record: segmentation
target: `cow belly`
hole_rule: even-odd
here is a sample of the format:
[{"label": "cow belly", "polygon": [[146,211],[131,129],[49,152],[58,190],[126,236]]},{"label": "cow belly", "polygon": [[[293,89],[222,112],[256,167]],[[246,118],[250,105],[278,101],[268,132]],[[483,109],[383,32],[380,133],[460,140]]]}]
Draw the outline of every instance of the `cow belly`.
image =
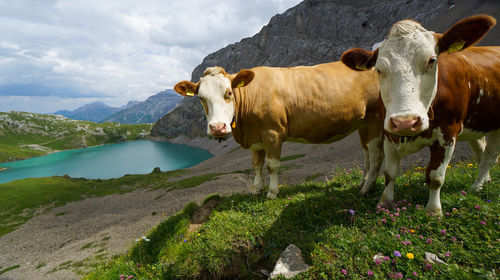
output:
[{"label": "cow belly", "polygon": [[458,138],[459,141],[466,141],[475,140],[480,138],[486,135],[484,132],[476,131],[470,129],[464,128]]}]

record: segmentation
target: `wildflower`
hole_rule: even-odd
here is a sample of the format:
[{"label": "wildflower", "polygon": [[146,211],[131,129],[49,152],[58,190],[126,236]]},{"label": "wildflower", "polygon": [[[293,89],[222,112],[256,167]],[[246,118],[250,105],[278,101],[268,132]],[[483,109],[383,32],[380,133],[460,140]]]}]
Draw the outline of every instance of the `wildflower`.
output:
[{"label": "wildflower", "polygon": [[402,241],[401,243],[405,246],[410,245],[411,245],[411,241]]},{"label": "wildflower", "polygon": [[342,269],[341,272],[343,275],[347,275],[347,270],[346,269]]},{"label": "wildflower", "polygon": [[418,272],[417,274],[414,270],[414,272],[412,272],[412,275],[416,277],[417,275],[418,277]]},{"label": "wildflower", "polygon": [[381,264],[381,260],[379,259],[375,259],[374,262],[378,265],[380,265]]},{"label": "wildflower", "polygon": [[418,204],[415,206],[417,210],[420,209],[421,206]]},{"label": "wildflower", "polygon": [[136,239],[135,242],[139,242],[144,240],[144,241],[148,242],[151,240],[145,237],[147,236],[142,235],[140,239]]},{"label": "wildflower", "polygon": [[493,202],[489,199],[484,200],[489,203]]},{"label": "wildflower", "polygon": [[131,275],[127,277],[128,280],[132,279],[134,276],[135,275]]},{"label": "wildflower", "polygon": [[473,164],[471,163],[468,164],[469,167],[473,167]]},{"label": "wildflower", "polygon": [[451,256],[451,252],[449,251],[448,251],[443,255],[446,257],[450,257]]},{"label": "wildflower", "polygon": [[400,239],[400,235],[398,234],[397,233],[395,237],[398,239]]},{"label": "wildflower", "polygon": [[355,211],[352,209],[350,209],[349,212],[352,216],[353,215],[355,214]]},{"label": "wildflower", "polygon": [[443,235],[446,235],[446,229],[443,229],[439,232]]},{"label": "wildflower", "polygon": [[446,216],[450,216],[451,214],[448,212],[445,213]]},{"label": "wildflower", "polygon": [[399,251],[395,251],[393,252],[394,256],[399,257],[401,257],[401,253]]},{"label": "wildflower", "polygon": [[183,242],[187,242],[186,238],[185,240],[184,238]]},{"label": "wildflower", "polygon": [[385,261],[389,261],[391,259],[387,256],[385,256],[384,259]]},{"label": "wildflower", "polygon": [[121,278],[125,278],[127,276],[123,275],[118,276]]},{"label": "wildflower", "polygon": [[480,210],[481,208],[478,204],[477,206],[476,204],[475,209]]},{"label": "wildflower", "polygon": [[407,253],[406,256],[408,259],[414,259],[414,254],[410,253]]},{"label": "wildflower", "polygon": [[420,240],[421,239],[424,239],[423,235],[419,235]]},{"label": "wildflower", "polygon": [[367,272],[368,277],[369,276],[373,276],[374,273],[370,270]]},{"label": "wildflower", "polygon": [[454,236],[451,237],[452,242],[456,242],[457,240],[458,239]]},{"label": "wildflower", "polygon": [[426,270],[432,270],[433,267],[432,266],[430,263],[426,263],[425,267],[423,268]]},{"label": "wildflower", "polygon": [[395,279],[403,278],[403,274],[400,272],[396,272],[395,277]]},{"label": "wildflower", "polygon": [[484,221],[480,221],[481,225],[485,225],[487,223]]},{"label": "wildflower", "polygon": [[429,244],[433,243],[432,242],[431,238],[427,238],[426,242]]},{"label": "wildflower", "polygon": [[381,222],[385,224],[386,222],[387,224],[387,221],[384,217],[382,220],[381,218]]},{"label": "wildflower", "polygon": [[402,210],[405,211],[408,209],[406,207],[402,207]]}]

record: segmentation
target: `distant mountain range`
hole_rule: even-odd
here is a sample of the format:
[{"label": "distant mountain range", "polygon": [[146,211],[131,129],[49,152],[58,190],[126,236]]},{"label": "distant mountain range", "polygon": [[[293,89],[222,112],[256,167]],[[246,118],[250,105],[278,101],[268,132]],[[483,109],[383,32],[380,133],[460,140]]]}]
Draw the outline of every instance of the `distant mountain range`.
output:
[{"label": "distant mountain range", "polygon": [[101,120],[101,122],[115,122],[131,124],[148,123],[154,123],[171,110],[175,108],[182,100],[183,98],[172,90],[166,90],[149,97],[149,98],[144,101],[117,112]]},{"label": "distant mountain range", "polygon": [[155,122],[175,107],[182,101],[182,97],[177,94],[172,90],[166,90],[156,94],[141,102],[139,101],[130,101],[124,106],[119,108],[109,106],[100,101],[87,104],[72,111],[66,110],[61,110],[52,114],[56,115],[61,115],[74,120],[83,120],[95,122],[115,122],[131,124],[147,123],[151,123]]}]

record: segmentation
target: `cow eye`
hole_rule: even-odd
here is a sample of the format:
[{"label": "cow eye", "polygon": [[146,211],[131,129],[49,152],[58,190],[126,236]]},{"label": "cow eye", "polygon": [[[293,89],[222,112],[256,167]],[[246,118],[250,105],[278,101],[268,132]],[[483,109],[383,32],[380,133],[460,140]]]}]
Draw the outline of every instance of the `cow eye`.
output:
[{"label": "cow eye", "polygon": [[375,68],[376,72],[379,74],[381,74],[381,71],[377,68]]},{"label": "cow eye", "polygon": [[429,60],[428,63],[428,67],[430,67],[437,62],[437,58],[436,56],[432,56]]}]

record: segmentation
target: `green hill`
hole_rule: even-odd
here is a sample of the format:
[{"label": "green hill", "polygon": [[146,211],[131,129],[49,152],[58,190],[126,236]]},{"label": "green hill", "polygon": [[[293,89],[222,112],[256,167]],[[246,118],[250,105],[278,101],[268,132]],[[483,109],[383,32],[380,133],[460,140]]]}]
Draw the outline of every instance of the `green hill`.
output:
[{"label": "green hill", "polygon": [[72,149],[105,144],[115,143],[123,141],[141,139],[148,135],[151,127],[150,124],[133,125],[114,123],[95,123],[87,121],[81,121],[73,120],[60,116],[10,111],[12,112],[0,112],[0,162],[10,161],[28,158],[41,155],[60,150]]},{"label": "green hill", "polygon": [[[135,244],[126,255],[101,263],[96,270],[83,279],[126,279],[133,274],[133,279],[263,279],[267,278],[261,271],[271,271],[282,250],[291,243],[300,247],[305,260],[311,267],[308,271],[300,274],[296,279],[497,279],[500,265],[498,250],[500,246],[499,219],[500,169],[497,165],[492,171],[492,181],[479,193],[469,193],[468,188],[477,174],[477,169],[471,164],[461,164],[449,169],[442,193],[443,217],[428,216],[424,210],[428,197],[428,190],[424,184],[425,176],[421,168],[416,168],[414,172],[408,172],[396,181],[398,202],[377,208],[377,198],[360,197],[355,186],[360,178],[360,171],[334,170],[335,175],[325,182],[308,182],[294,186],[282,186],[277,200],[267,200],[264,196],[238,195],[228,197],[210,196],[200,207],[193,203],[187,205],[184,210],[169,218],[155,228],[143,239]],[[437,264],[426,261],[424,256],[426,252],[434,253],[447,264]],[[388,258],[376,263],[373,257],[379,253]],[[376,193],[380,193],[383,186],[383,179],[379,177]],[[202,213],[209,211],[204,220]]]}]

